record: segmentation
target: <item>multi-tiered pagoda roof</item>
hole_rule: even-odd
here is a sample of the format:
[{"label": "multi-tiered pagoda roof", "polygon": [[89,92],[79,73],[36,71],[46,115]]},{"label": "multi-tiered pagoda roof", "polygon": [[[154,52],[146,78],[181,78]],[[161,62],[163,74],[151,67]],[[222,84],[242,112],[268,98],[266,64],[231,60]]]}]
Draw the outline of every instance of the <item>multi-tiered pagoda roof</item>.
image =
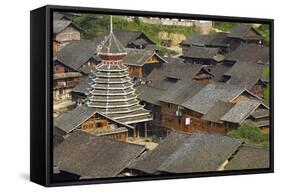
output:
[{"label": "multi-tiered pagoda roof", "polygon": [[152,120],[152,116],[151,116],[149,111],[145,110],[140,104],[136,94],[134,86],[130,79],[127,66],[123,65],[123,60],[127,53],[125,49],[119,41],[115,36],[111,30],[108,36],[106,37],[104,42],[98,48],[97,52],[102,61],[100,64],[98,64],[93,72],[92,82],[90,85],[89,93],[87,99],[87,103],[88,107],[96,108],[96,110],[123,123],[130,124],[144,122]]}]

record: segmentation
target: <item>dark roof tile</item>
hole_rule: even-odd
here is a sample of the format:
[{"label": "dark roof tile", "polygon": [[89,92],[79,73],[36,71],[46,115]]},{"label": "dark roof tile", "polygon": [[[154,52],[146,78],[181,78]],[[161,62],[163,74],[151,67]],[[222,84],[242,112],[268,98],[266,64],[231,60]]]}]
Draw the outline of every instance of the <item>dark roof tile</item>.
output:
[{"label": "dark roof tile", "polygon": [[243,141],[220,135],[216,134],[211,134],[200,132],[195,132],[190,135],[182,132],[173,131],[162,141],[159,144],[153,151],[150,151],[134,161],[131,165],[127,166],[131,169],[138,170],[150,174],[156,174],[160,172],[179,173],[201,172],[204,171],[217,171],[220,166],[239,148]]},{"label": "dark roof tile", "polygon": [[260,147],[252,145],[243,145],[225,167],[225,170],[241,170],[254,169],[269,168],[270,166],[270,156],[269,148],[267,147]]},{"label": "dark roof tile", "polygon": [[96,137],[84,132],[79,131],[75,131],[62,143],[54,149],[54,165],[58,167],[61,171],[66,171],[80,175],[82,179],[89,178],[103,178],[116,177],[120,172],[126,168],[126,166],[142,153],[145,149],[145,147],[140,145],[132,144],[104,138],[100,137]]}]

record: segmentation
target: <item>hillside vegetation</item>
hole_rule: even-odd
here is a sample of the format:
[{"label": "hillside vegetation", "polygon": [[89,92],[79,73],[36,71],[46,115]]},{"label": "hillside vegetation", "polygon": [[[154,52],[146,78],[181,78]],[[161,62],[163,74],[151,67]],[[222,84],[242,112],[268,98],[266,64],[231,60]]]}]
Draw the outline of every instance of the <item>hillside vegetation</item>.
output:
[{"label": "hillside vegetation", "polygon": [[247,143],[262,146],[269,146],[269,133],[267,132],[263,132],[257,127],[253,125],[246,124],[242,124],[239,128],[240,129],[230,131],[227,135],[234,138],[241,139]]},{"label": "hillside vegetation", "polygon": [[[123,18],[124,17],[116,16],[113,19],[113,29],[119,29],[131,31],[141,31],[143,32],[156,43],[160,44],[162,40],[162,36],[161,33],[166,32],[164,33],[178,34],[176,33],[183,35],[187,38],[195,29],[195,27],[171,26],[152,24],[142,23],[136,16],[132,21],[128,21]],[[79,16],[72,16],[73,21],[85,30],[82,34],[83,39],[92,39],[104,32],[108,30],[110,19],[108,15],[83,14]]]}]

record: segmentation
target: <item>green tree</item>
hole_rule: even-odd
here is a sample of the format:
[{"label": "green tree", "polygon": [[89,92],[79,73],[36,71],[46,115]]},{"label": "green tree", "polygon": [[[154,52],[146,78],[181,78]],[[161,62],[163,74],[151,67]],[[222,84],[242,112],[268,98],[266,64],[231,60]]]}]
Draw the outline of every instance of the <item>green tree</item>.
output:
[{"label": "green tree", "polygon": [[268,45],[269,45],[270,41],[270,26],[267,24],[262,24],[257,28],[255,29],[260,33],[263,38],[265,44]]},{"label": "green tree", "polygon": [[228,32],[232,30],[237,24],[238,23],[229,22],[215,21],[214,23],[214,27],[222,31],[224,31]]},{"label": "green tree", "polygon": [[87,39],[92,39],[96,37],[102,33],[108,30],[109,24],[109,16],[107,15],[86,14],[81,14],[80,16],[76,16],[72,17],[73,21],[78,25],[84,30],[82,33],[82,38]]},{"label": "green tree", "polygon": [[[270,83],[267,83],[266,87],[264,91],[264,98],[266,103],[269,103],[270,93]],[[270,71],[269,72],[269,67],[268,67],[264,68],[264,70],[262,76],[263,79],[269,79],[269,75]]]},{"label": "green tree", "polygon": [[133,20],[135,23],[139,25],[141,23],[139,17],[134,17]]},{"label": "green tree", "polygon": [[227,133],[228,136],[235,138],[244,140],[247,144],[248,143],[265,146],[269,146],[269,133],[265,132],[263,132],[257,127],[253,125],[247,124],[242,124],[237,130],[233,130]]}]

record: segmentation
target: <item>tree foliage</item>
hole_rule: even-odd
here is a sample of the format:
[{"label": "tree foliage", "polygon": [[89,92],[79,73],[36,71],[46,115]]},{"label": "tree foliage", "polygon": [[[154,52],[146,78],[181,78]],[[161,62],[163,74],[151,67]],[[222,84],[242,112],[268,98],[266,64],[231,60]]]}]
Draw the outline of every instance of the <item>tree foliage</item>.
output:
[{"label": "tree foliage", "polygon": [[270,26],[267,24],[262,24],[257,28],[255,29],[260,33],[263,38],[265,44],[268,45],[269,45],[270,41]]},{"label": "tree foliage", "polygon": [[[264,98],[266,103],[269,103],[270,93],[270,83],[267,83],[266,87],[264,91]],[[263,75],[262,73],[262,78],[266,79],[267,77],[269,80],[269,75],[270,71],[269,66],[265,68],[264,67]]]},{"label": "tree foliage", "polygon": [[222,31],[228,32],[232,30],[237,24],[238,23],[229,22],[217,21],[215,22],[214,23],[214,27]]},{"label": "tree foliage", "polygon": [[83,39],[92,39],[96,37],[101,34],[101,33],[106,31],[109,29],[109,25],[110,19],[108,15],[104,15],[88,14],[81,14],[80,16],[76,16],[72,17],[73,21],[83,29],[82,35]]},{"label": "tree foliage", "polygon": [[257,145],[268,146],[269,144],[269,133],[265,132],[263,132],[257,127],[253,125],[247,124],[242,124],[237,130],[233,130],[227,133],[228,136],[243,140],[247,143],[255,144]]}]

